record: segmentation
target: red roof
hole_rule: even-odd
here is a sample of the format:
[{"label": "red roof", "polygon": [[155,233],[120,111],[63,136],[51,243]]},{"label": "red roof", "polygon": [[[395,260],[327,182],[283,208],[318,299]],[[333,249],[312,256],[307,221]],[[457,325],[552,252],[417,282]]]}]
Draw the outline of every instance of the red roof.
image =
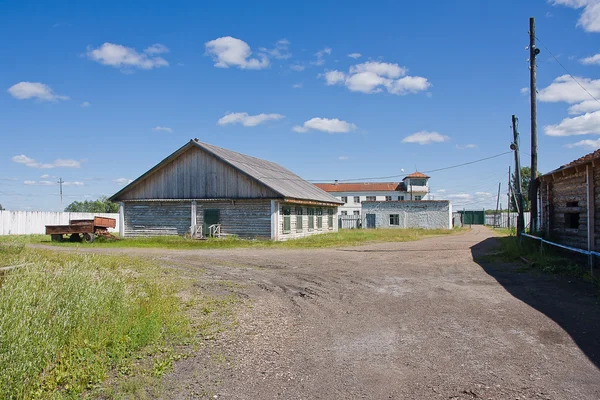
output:
[{"label": "red roof", "polygon": [[430,178],[430,177],[421,172],[415,171],[415,172],[411,174],[406,176],[404,179],[409,178]]},{"label": "red roof", "polygon": [[360,192],[383,191],[404,191],[404,184],[396,182],[360,182],[356,183],[317,183],[314,185],[327,192]]},{"label": "red roof", "polygon": [[586,163],[592,161],[592,160],[600,158],[600,149],[597,150],[571,162],[561,167],[561,168],[566,167],[570,167]]}]

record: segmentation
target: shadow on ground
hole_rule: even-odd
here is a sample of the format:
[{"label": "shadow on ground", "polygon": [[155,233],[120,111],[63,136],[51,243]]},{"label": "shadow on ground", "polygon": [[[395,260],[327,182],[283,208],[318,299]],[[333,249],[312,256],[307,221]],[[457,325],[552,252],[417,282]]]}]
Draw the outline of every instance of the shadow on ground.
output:
[{"label": "shadow on ground", "polygon": [[545,274],[534,268],[530,268],[523,265],[492,261],[488,261],[483,257],[499,245],[499,238],[489,238],[471,247],[473,259],[478,264],[513,296],[549,317],[565,330],[584,353],[596,366],[600,368],[600,307],[597,288],[591,283],[580,278],[576,278]]}]

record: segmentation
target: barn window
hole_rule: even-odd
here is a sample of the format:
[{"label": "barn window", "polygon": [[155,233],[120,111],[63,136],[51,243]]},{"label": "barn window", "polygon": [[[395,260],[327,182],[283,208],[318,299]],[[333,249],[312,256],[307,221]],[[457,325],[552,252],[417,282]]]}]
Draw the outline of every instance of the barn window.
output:
[{"label": "barn window", "polygon": [[296,207],[296,231],[298,232],[302,232],[303,228],[303,208],[301,207]]},{"label": "barn window", "polygon": [[376,201],[376,196],[366,196],[366,201]]},{"label": "barn window", "polygon": [[314,230],[314,217],[315,211],[313,208],[309,208],[307,209],[308,219],[308,230],[310,231]]},{"label": "barn window", "polygon": [[328,209],[328,229],[331,230],[333,229],[333,209]]},{"label": "barn window", "polygon": [[416,198],[414,199],[418,201],[422,199],[422,196],[417,195],[414,197]]},{"label": "barn window", "polygon": [[578,201],[569,201],[571,202],[567,202],[566,205],[568,207],[578,207]]},{"label": "barn window", "polygon": [[342,196],[341,199],[341,200],[345,205],[348,201],[348,197],[346,196]]},{"label": "barn window", "polygon": [[388,201],[392,201],[392,196],[385,196],[385,200]]},{"label": "barn window", "polygon": [[394,225],[398,226],[399,224],[399,214],[390,214],[390,225]]},{"label": "barn window", "polygon": [[283,233],[290,233],[291,231],[291,208],[289,207],[284,207],[282,208],[283,216]]},{"label": "barn window", "polygon": [[360,196],[354,196],[354,203],[359,204],[360,202]]},{"label": "barn window", "polygon": [[580,215],[580,213],[565,213],[565,228],[568,229],[579,229]]},{"label": "barn window", "polygon": [[398,196],[398,200],[401,201],[403,201],[404,200],[404,196]]},{"label": "barn window", "polygon": [[322,214],[323,216],[323,210],[320,208],[318,208],[317,211],[317,229],[322,229],[322,225],[323,219]]}]

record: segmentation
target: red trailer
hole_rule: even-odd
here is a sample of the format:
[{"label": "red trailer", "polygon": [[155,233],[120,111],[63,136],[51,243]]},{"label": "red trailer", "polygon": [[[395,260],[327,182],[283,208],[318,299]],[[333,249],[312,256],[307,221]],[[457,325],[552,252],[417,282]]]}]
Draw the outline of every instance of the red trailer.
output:
[{"label": "red trailer", "polygon": [[84,220],[70,220],[69,225],[46,225],[46,234],[51,236],[52,241],[62,241],[65,239],[63,235],[69,235],[68,240],[72,242],[80,242],[82,239],[90,243],[94,241],[95,236],[115,237],[108,232],[108,228],[116,228],[116,220],[112,218],[100,217],[94,217],[94,219]]}]

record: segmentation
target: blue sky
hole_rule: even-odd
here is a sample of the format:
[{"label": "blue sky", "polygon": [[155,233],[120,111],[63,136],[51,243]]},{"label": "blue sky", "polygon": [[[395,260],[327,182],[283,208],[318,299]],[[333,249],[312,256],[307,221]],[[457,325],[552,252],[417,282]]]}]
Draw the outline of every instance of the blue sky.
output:
[{"label": "blue sky", "polygon": [[[0,136],[0,205],[13,210],[60,210],[57,177],[66,181],[64,203],[112,194],[192,138],[279,163],[308,180],[326,180],[399,175],[417,170],[427,171],[507,152],[511,140],[510,115],[520,116],[522,165],[529,165],[529,99],[523,88],[528,88],[528,17],[536,17],[537,37],[594,97],[600,97],[600,5],[597,0],[546,0],[487,2],[474,0],[415,3],[381,1],[375,5],[357,1],[249,2],[128,2],[24,1],[0,1]],[[576,84],[540,44],[538,79],[539,169],[546,172],[600,147],[600,104]],[[435,198],[450,198],[457,208],[494,207],[498,181],[505,193],[512,153],[489,161],[430,174]]]}]

